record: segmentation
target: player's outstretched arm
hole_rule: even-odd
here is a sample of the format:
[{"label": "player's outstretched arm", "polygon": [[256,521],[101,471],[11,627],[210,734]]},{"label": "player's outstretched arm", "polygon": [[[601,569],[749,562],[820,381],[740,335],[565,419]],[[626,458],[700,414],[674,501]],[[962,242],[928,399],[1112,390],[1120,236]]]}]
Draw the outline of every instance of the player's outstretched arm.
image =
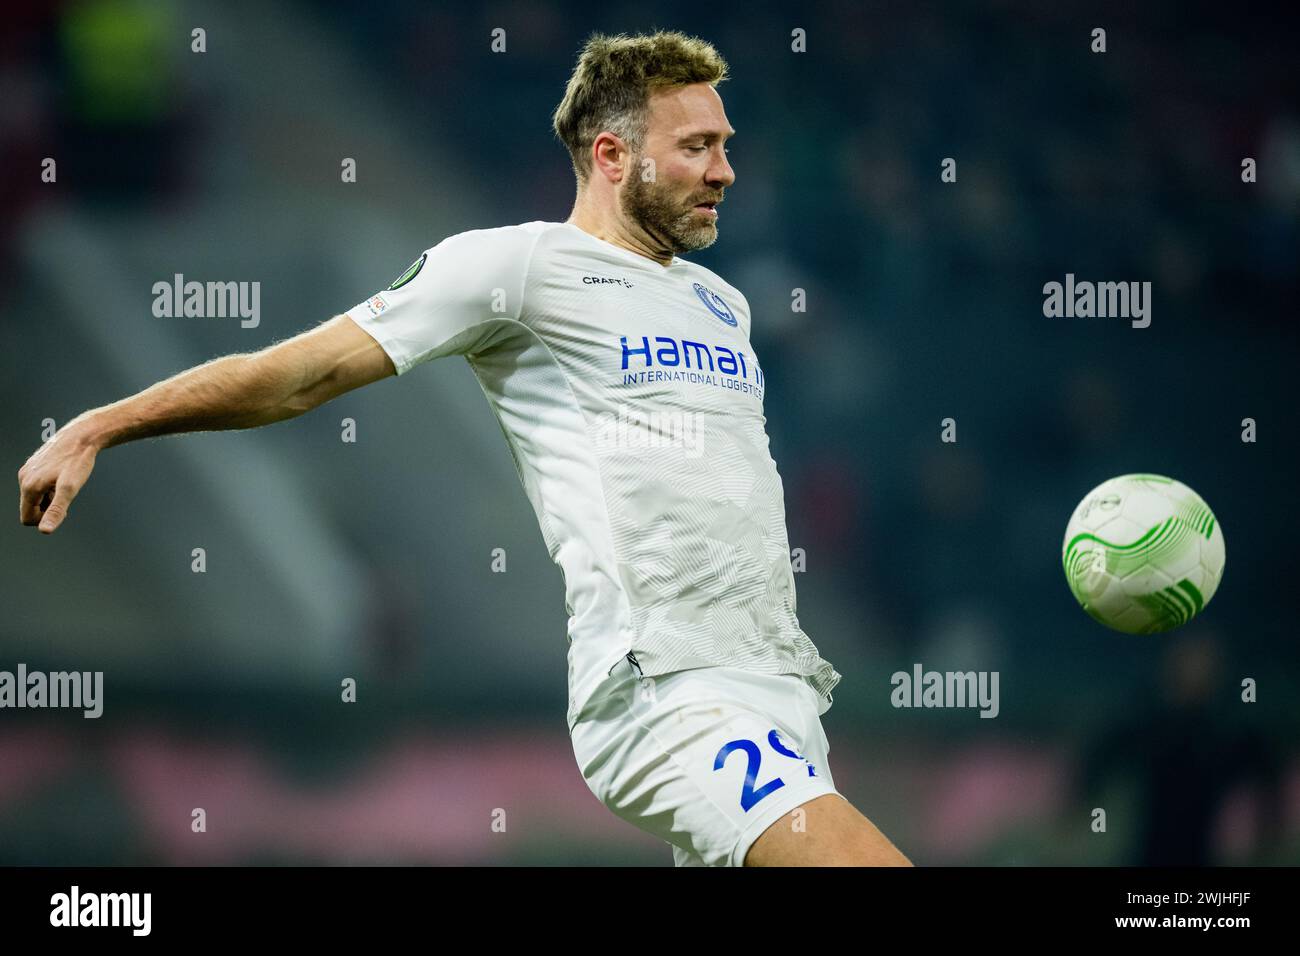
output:
[{"label": "player's outstretched arm", "polygon": [[85,412],[70,421],[30,457],[19,471],[21,523],[52,534],[66,517],[70,503],[88,479],[100,450],[137,439],[183,432],[252,428],[295,417],[346,392],[395,373],[394,364],[377,342],[346,315],[339,315],[304,333],[255,353],[223,356],[180,373],[118,402]]}]

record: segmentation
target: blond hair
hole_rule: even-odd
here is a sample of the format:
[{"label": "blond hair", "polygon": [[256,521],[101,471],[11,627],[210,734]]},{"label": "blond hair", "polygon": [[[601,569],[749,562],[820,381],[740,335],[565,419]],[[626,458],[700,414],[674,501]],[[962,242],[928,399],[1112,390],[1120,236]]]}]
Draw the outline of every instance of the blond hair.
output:
[{"label": "blond hair", "polygon": [[596,137],[605,130],[616,134],[635,151],[642,148],[649,121],[649,96],[654,91],[700,82],[716,85],[728,78],[728,66],[714,47],[706,41],[674,31],[660,31],[653,34],[632,36],[592,34],[583,48],[564,95],[553,116],[553,128],[570,153],[579,186],[585,185],[591,173],[591,147]]}]

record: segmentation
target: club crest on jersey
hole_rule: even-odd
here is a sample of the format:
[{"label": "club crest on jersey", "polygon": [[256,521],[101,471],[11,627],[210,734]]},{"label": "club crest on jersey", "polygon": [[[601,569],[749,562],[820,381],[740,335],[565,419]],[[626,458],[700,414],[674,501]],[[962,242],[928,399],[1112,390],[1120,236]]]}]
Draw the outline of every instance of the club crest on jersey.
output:
[{"label": "club crest on jersey", "polygon": [[386,300],[380,295],[376,295],[367,301],[368,309],[373,316],[377,316],[387,308],[388,304]]},{"label": "club crest on jersey", "polygon": [[720,296],[697,282],[692,286],[701,300],[710,311],[727,325],[735,327],[738,323],[730,308]]}]

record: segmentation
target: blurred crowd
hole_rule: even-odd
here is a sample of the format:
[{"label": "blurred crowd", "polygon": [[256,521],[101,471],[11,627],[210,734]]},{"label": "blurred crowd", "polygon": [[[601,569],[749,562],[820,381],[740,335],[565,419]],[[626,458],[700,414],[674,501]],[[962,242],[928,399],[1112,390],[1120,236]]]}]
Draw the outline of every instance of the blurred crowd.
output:
[{"label": "blurred crowd", "polygon": [[[427,225],[428,246],[455,230],[569,216],[573,175],[549,119],[587,34],[671,27],[707,37],[730,62],[732,77],[719,89],[737,135],[729,145],[738,180],[728,191],[717,245],[692,256],[744,291],[754,311],[754,344],[769,380],[764,412],[785,486],[791,544],[808,555],[798,586],[801,623],[846,678],[825,723],[848,767],[895,760],[892,781],[932,800],[930,817],[897,816],[918,862],[1188,862],[1274,858],[1299,847],[1300,777],[1295,758],[1297,662],[1289,605],[1295,520],[1286,443],[1294,422],[1300,137],[1293,26],[1206,3],[1094,6],[1000,2],[920,6],[832,2],[801,9],[667,3],[584,8],[555,0],[478,5],[405,2],[226,4],[221,17],[252,32],[273,16],[289,41],[278,64],[242,60],[240,82],[217,74],[240,35],[199,2],[9,2],[0,47],[0,309],[10,343],[41,333],[43,288],[24,269],[27,230],[60,210],[128,217],[144,237],[200,203],[233,202],[298,175],[252,158],[291,157],[297,137],[348,126],[344,105],[311,97],[307,51],[346,51],[349,69],[334,79],[377,108],[376,122],[428,151],[428,166],[384,159],[385,186],[437,207],[450,182],[469,211]],[[1217,512],[1229,552],[1224,587],[1189,633],[1145,640],[1104,632],[1073,605],[1058,560],[1061,536],[1076,501],[1108,476],[1134,471],[1168,473],[1196,489]],[[373,608],[357,641],[380,674],[449,667],[422,640],[442,624],[457,589],[420,574],[412,587],[378,571],[366,585]],[[887,707],[888,673],[914,663],[1001,670],[1005,703],[999,721],[909,723]],[[1153,283],[1153,326],[1137,331],[1121,320],[1044,318],[1041,286],[1064,276]],[[1133,804],[1128,841],[1109,854],[1065,835],[1119,780]],[[1033,823],[1004,810],[984,842],[951,843],[934,835],[980,806],[981,780],[992,780],[992,807],[1037,792]],[[57,835],[58,825],[0,780],[0,860],[42,863],[48,843],[6,844],[5,799]],[[453,716],[466,723],[491,715],[520,722],[514,748],[543,720],[523,699],[490,698],[485,691]],[[91,853],[96,860],[193,858],[157,836]],[[332,202],[304,173],[287,217],[308,232]],[[340,859],[308,840],[298,846],[232,850],[235,859]],[[554,645],[548,685],[564,680],[562,618],[519,641]],[[489,859],[492,848],[432,842],[421,859]],[[357,526],[343,532],[365,563],[382,561],[386,545]],[[283,249],[253,222],[244,239],[271,271]],[[414,743],[393,774],[419,792],[422,749]],[[65,357],[60,375],[94,378],[97,358],[92,350]],[[0,729],[0,751],[33,763],[31,738]],[[1239,702],[1240,678],[1254,676],[1267,688],[1254,706]],[[336,288],[323,279],[340,312],[373,288]],[[560,584],[539,570],[540,602],[561,605]],[[573,850],[518,849],[516,859],[573,859]],[[137,734],[139,767],[168,766]],[[392,715],[373,732],[404,735],[407,717]],[[550,686],[546,719],[554,730],[562,688]],[[585,798],[577,771],[553,793]],[[1259,444],[1239,440],[1245,417],[1259,420]],[[370,793],[353,793],[341,814],[362,814]],[[382,249],[396,275],[411,249]],[[207,54],[193,53],[193,29],[206,24]],[[362,831],[348,860],[376,853]],[[7,449],[35,443],[27,421]],[[473,663],[446,676],[474,687]],[[57,185],[41,179],[46,157],[57,160]],[[793,29],[806,31],[807,53],[791,52]],[[957,442],[940,442],[943,419],[955,420]],[[1258,181],[1242,182],[1244,158],[1256,160]],[[956,160],[957,182],[940,180],[944,159]],[[1106,29],[1107,52],[1092,52],[1095,27]],[[793,290],[806,291],[807,311],[791,311]],[[959,751],[970,745],[974,770],[964,777]],[[558,779],[569,754],[548,750]],[[495,28],[505,30],[505,53],[490,49]],[[281,757],[312,734],[279,741]],[[267,744],[248,726],[232,739]],[[20,646],[8,623],[6,659]],[[582,842],[581,819],[564,839]],[[65,840],[59,859],[80,858]]]}]

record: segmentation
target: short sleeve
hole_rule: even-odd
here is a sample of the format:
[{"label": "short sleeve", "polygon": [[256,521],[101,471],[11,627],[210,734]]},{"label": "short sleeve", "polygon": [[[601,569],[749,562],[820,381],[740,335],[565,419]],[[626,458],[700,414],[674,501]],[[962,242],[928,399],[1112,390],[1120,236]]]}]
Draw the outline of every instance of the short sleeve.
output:
[{"label": "short sleeve", "polygon": [[528,266],[538,234],[519,225],[460,233],[423,252],[388,288],[375,294],[348,311],[348,315],[380,344],[390,357],[399,375],[428,360],[452,354],[470,355],[482,349],[495,328],[494,320],[520,318]]}]

